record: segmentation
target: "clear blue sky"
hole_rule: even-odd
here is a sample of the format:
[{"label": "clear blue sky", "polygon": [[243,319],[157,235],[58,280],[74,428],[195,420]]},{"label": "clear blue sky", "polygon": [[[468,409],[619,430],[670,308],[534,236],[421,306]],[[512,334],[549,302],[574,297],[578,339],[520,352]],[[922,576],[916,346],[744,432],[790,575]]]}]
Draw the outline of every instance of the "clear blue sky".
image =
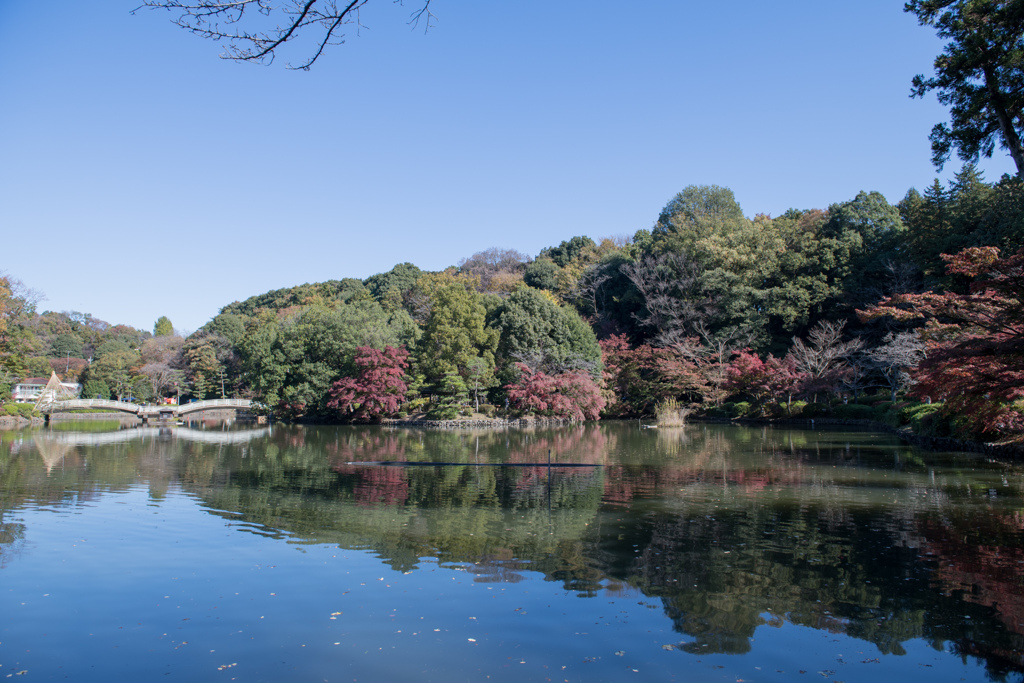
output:
[{"label": "clear blue sky", "polygon": [[[909,100],[910,79],[928,72],[942,44],[895,0],[645,1],[433,0],[437,23],[426,35],[405,25],[415,0],[401,6],[377,0],[362,14],[366,28],[329,51],[310,72],[232,63],[218,59],[220,47],[175,28],[166,12],[130,12],[140,0],[0,2],[0,269],[47,295],[42,310],[76,310],[148,330],[164,314],[182,331],[195,330],[233,300],[305,282],[372,275],[405,261],[436,270],[493,245],[532,254],[575,235],[612,236],[651,227],[664,203],[688,184],[716,184],[731,187],[746,214],[779,214],[789,208],[821,208],[876,189],[895,204],[911,186],[924,189],[937,175],[930,163],[929,130],[947,114],[934,99]],[[1008,157],[981,164],[989,181],[1013,169]],[[953,161],[940,177],[949,178],[960,166]]]}]

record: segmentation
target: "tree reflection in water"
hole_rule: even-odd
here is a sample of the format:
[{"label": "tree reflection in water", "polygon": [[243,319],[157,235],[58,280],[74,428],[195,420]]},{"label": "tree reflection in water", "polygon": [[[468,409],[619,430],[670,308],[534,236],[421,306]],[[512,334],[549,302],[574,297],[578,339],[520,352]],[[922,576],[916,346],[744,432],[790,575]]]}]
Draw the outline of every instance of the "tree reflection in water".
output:
[{"label": "tree reflection in water", "polygon": [[[246,521],[248,530],[285,536],[297,543],[326,543],[372,551],[397,571],[416,571],[425,559],[466,569],[478,583],[515,583],[534,572],[582,596],[637,594],[658,600],[682,638],[681,650],[699,654],[748,652],[757,628],[794,624],[869,641],[885,653],[899,654],[911,638],[983,659],[995,679],[1024,670],[1024,486],[1019,465],[1001,465],[957,454],[923,453],[871,432],[822,432],[702,425],[670,430],[643,430],[626,423],[568,427],[563,429],[434,431],[356,427],[275,427],[266,437],[248,442],[219,443],[172,438],[72,447],[43,433],[19,442],[5,436],[0,449],[0,551],[6,559],[25,532],[2,517],[29,501],[80,501],[143,479],[155,498],[175,485],[198,496],[212,513]],[[553,462],[598,465],[592,468],[478,467],[494,463],[546,463],[550,450]],[[384,460],[455,463],[444,467],[373,467],[353,463]]]}]

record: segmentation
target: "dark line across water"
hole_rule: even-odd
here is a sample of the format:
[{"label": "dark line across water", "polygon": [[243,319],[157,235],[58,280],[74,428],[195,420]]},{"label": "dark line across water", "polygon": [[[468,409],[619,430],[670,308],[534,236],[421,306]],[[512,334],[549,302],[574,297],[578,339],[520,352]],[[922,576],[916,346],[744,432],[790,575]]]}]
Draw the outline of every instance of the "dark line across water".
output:
[{"label": "dark line across water", "polygon": [[414,466],[468,466],[485,467],[489,466],[496,467],[570,467],[600,467],[604,465],[598,464],[570,463],[476,463],[454,462],[428,462],[406,461],[350,461],[345,464],[350,465],[383,466],[405,467]]}]

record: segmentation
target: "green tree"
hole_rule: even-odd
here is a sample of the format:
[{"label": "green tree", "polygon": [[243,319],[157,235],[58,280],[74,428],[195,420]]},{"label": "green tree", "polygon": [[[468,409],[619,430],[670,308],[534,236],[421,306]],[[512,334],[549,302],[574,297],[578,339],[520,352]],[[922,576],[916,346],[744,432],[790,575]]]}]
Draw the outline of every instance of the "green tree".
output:
[{"label": "green tree", "polygon": [[[714,303],[704,324],[715,336],[746,336],[762,339],[767,323],[765,282],[776,272],[778,255],[783,253],[784,242],[766,216],[751,221],[745,217],[731,190],[717,186],[689,186],[668,202],[662,211],[652,233],[652,253],[688,262],[694,268],[692,273],[675,273],[679,277],[695,277],[695,288]],[[653,303],[649,295],[645,297],[648,307]]]},{"label": "green tree", "polygon": [[162,316],[156,320],[154,328],[154,336],[158,337],[163,336],[169,336],[174,334],[173,326],[169,318]]},{"label": "green tree", "polygon": [[465,376],[472,360],[482,358],[490,368],[494,366],[494,353],[498,340],[498,332],[486,325],[486,312],[482,296],[466,282],[454,281],[435,290],[430,310],[418,348],[420,370],[433,382],[452,372]]},{"label": "green tree", "polygon": [[937,124],[930,134],[934,164],[941,169],[955,147],[961,160],[976,162],[980,156],[991,157],[997,143],[1008,151],[1016,166],[1019,177],[1024,178],[1024,147],[1021,136],[1024,125],[1024,2],[1020,0],[911,0],[905,4],[905,11],[915,14],[922,25],[933,26],[940,37],[949,41],[935,61],[935,75],[929,78],[919,75],[913,79],[912,97],[923,97],[928,91],[937,91],[939,101],[950,107],[951,125]]},{"label": "green tree", "polygon": [[948,193],[940,181],[936,178],[923,194],[912,188],[898,204],[901,217],[907,229],[905,244],[908,255],[921,271],[926,280],[930,281],[944,273],[944,265],[938,258],[938,254],[950,252],[948,243],[953,235],[952,224]]},{"label": "green tree", "polygon": [[939,285],[950,287],[962,282],[960,278],[946,276],[942,254],[957,253],[966,248],[985,246],[1006,246],[1017,249],[1021,233],[1020,222],[1024,214],[1019,192],[1022,182],[1019,178],[1005,178],[997,187],[985,182],[975,166],[968,164],[960,170],[946,188],[936,179],[923,195],[911,189],[898,206],[908,231],[901,246],[924,274],[924,283],[928,288]]},{"label": "green tree", "polygon": [[474,400],[474,408],[478,413],[480,404],[480,392],[492,387],[497,384],[494,374],[494,367],[489,365],[485,359],[478,357],[471,360],[467,366],[465,382],[469,391],[472,391]]},{"label": "green tree", "polygon": [[221,339],[215,335],[202,333],[197,333],[186,340],[183,350],[184,362],[188,372],[188,377],[192,384],[197,398],[202,399],[206,398],[206,394],[212,387],[213,381],[220,376],[223,367],[218,357],[218,343]]},{"label": "green tree", "polygon": [[209,380],[204,373],[198,372],[193,375],[191,381],[191,389],[193,396],[196,400],[201,400],[205,399],[208,392],[210,390],[211,384]]},{"label": "green tree", "polygon": [[275,290],[251,297],[241,302],[235,302],[226,306],[221,310],[221,314],[233,314],[251,317],[265,310],[278,311],[285,309],[306,307],[317,304],[329,306],[370,299],[370,295],[360,280],[352,278],[341,279],[312,284],[305,284],[294,287]]},{"label": "green tree", "polygon": [[692,185],[685,188],[671,199],[662,210],[652,233],[655,248],[661,251],[682,251],[698,258],[702,255],[711,256],[720,250],[715,245],[730,242],[733,234],[743,232],[748,222],[730,189],[717,186],[700,186]]},{"label": "green tree", "polygon": [[281,401],[281,390],[285,381],[286,371],[283,354],[278,345],[278,338],[280,334],[280,324],[275,314],[270,311],[264,311],[250,320],[246,325],[245,333],[238,343],[238,350],[241,361],[242,380],[254,397],[269,406],[275,406]]},{"label": "green tree", "polygon": [[547,258],[560,267],[566,267],[575,261],[584,260],[593,260],[598,245],[590,238],[585,236],[575,236],[569,240],[561,242],[559,246],[546,248],[541,251],[538,258]]},{"label": "green tree", "polygon": [[0,368],[0,405],[2,405],[6,402],[11,399],[13,388],[13,376]]},{"label": "green tree", "polygon": [[532,288],[522,288],[511,295],[495,312],[493,325],[499,332],[498,357],[504,373],[501,377],[506,384],[514,378],[507,374],[514,362],[525,362],[535,371],[539,369],[549,374],[556,374],[574,370],[585,370],[591,373],[600,373],[601,351],[593,331],[572,308],[558,305],[544,293]]},{"label": "green tree", "polygon": [[991,244],[998,246],[1006,252],[1012,253],[1024,243],[1024,179],[1016,177],[1002,179],[995,187],[990,211],[987,215],[989,222],[988,232],[993,238]]},{"label": "green tree", "polygon": [[524,282],[531,287],[552,291],[557,291],[559,284],[559,278],[560,268],[555,262],[548,258],[541,257],[527,265],[524,274]]},{"label": "green tree", "polygon": [[206,326],[209,331],[220,335],[224,337],[233,344],[237,344],[244,334],[246,317],[234,314],[223,313],[214,317]]},{"label": "green tree", "polygon": [[28,326],[35,314],[35,306],[41,295],[23,285],[20,281],[0,274],[0,370],[19,376],[25,372],[27,358],[40,351],[40,345],[36,336]]},{"label": "green tree", "polygon": [[[366,346],[376,349],[412,343],[418,330],[407,313],[401,310],[389,314],[374,300],[367,298],[331,307],[319,304],[300,309],[282,318],[267,310],[249,321],[237,346],[240,376],[255,396],[272,407],[287,403],[291,416],[330,414],[327,406],[328,392],[333,382],[356,371],[353,362],[357,347]],[[216,380],[219,375],[204,368],[203,373],[209,381]],[[217,359],[223,366],[223,359],[217,355]]]},{"label": "green tree", "polygon": [[83,385],[81,396],[84,399],[110,399],[110,390],[106,383],[98,379],[89,379]]},{"label": "green tree", "polygon": [[851,307],[862,306],[873,303],[883,296],[894,294],[895,284],[891,276],[890,265],[905,259],[905,239],[906,231],[897,208],[889,204],[881,193],[860,191],[851,201],[834,204],[829,207],[827,220],[819,232],[821,247],[827,254],[824,265],[831,285],[842,298],[833,301],[830,317],[835,318],[846,316]]},{"label": "green tree", "polygon": [[152,400],[155,396],[152,386],[147,377],[141,375],[137,375],[132,378],[131,394],[134,399],[147,402]]},{"label": "green tree", "polygon": [[48,378],[53,369],[49,362],[48,358],[41,356],[31,357],[26,359],[26,368],[29,375],[36,377],[43,377]]},{"label": "green tree", "polygon": [[132,349],[130,345],[123,341],[119,340],[110,340],[102,343],[95,349],[95,358],[99,360],[109,355],[121,353],[131,353]]},{"label": "green tree", "polygon": [[108,388],[110,392],[120,400],[128,394],[133,385],[133,368],[138,364],[140,357],[138,353],[126,348],[110,350],[98,358],[90,365],[85,373],[86,381],[95,380],[103,382]]},{"label": "green tree", "polygon": [[382,304],[386,301],[396,299],[400,302],[403,296],[415,286],[423,271],[412,263],[405,262],[394,266],[390,271],[373,275],[362,282],[372,296]]},{"label": "green tree", "polygon": [[827,213],[819,210],[800,211],[791,210],[771,221],[771,228],[781,240],[782,246],[773,271],[767,275],[765,282],[766,301],[765,312],[768,316],[770,351],[783,354],[790,344],[794,335],[799,335],[820,317],[825,302],[838,296],[840,292],[834,283],[830,283],[827,272],[832,262],[833,254],[826,249],[819,238],[819,233],[827,218]]},{"label": "green tree", "polygon": [[436,396],[436,402],[433,408],[429,411],[427,416],[432,419],[455,419],[469,403],[469,390],[461,375],[453,370],[444,374],[437,383]]},{"label": "green tree", "polygon": [[81,357],[83,350],[83,343],[81,338],[72,332],[67,334],[59,334],[54,340],[52,344],[52,352],[54,356],[61,357]]}]

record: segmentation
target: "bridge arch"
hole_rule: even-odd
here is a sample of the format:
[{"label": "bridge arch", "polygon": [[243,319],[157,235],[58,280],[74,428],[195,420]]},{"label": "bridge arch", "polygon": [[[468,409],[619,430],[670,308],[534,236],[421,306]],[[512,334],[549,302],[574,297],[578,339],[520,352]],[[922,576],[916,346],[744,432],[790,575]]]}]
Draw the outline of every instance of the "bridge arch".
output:
[{"label": "bridge arch", "polygon": [[191,413],[209,410],[243,410],[252,408],[252,401],[245,399],[217,399],[198,401],[180,405],[138,405],[130,403],[100,399],[74,399],[55,402],[45,407],[45,413],[52,413],[63,412],[78,409],[101,409],[112,410],[137,415],[141,417],[158,417],[162,415],[176,417]]},{"label": "bridge arch", "polygon": [[56,401],[40,408],[44,413],[50,413],[61,412],[78,409],[95,409],[97,408],[111,410],[133,414],[138,414],[141,406],[134,404],[125,402],[102,399],[69,399],[71,400]]}]

